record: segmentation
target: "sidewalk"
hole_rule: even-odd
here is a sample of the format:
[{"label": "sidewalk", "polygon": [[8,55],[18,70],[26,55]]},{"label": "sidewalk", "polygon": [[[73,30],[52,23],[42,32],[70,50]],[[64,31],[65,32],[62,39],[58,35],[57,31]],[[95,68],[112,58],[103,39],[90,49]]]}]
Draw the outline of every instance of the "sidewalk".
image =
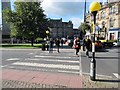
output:
[{"label": "sidewalk", "polygon": [[32,71],[16,70],[8,69],[6,69],[2,71],[2,80],[3,80],[2,82],[3,88],[111,88],[113,89],[118,88],[118,81],[116,80],[112,80],[112,78],[109,78],[97,77],[98,81],[91,81],[89,75],[82,75],[84,76],[76,75],[68,74],[56,73],[46,72]]},{"label": "sidewalk", "polygon": [[[52,88],[50,87],[57,88],[82,88],[82,76],[78,75],[67,74],[57,73],[46,72],[32,71],[16,70],[8,69],[6,69],[2,71],[3,86],[4,88],[8,87],[7,88],[11,87],[12,89],[12,87],[15,88],[13,87],[24,88],[22,87],[27,88],[35,87],[38,88],[38,87],[45,88]],[[16,85],[15,83],[16,81]],[[7,85],[8,84],[10,85]]]}]

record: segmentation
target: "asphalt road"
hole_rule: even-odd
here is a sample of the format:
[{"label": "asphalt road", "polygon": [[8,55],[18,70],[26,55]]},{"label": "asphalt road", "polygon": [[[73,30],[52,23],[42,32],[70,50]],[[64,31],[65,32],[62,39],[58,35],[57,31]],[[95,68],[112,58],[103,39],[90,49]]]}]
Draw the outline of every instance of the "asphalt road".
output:
[{"label": "asphalt road", "polygon": [[[80,52],[79,57],[75,55],[75,53],[73,49],[66,49],[60,50],[60,53],[57,53],[55,50],[54,53],[48,53],[48,51],[42,51],[37,49],[25,50],[9,50],[3,49],[2,52],[2,66],[0,66],[4,69],[5,68],[19,69],[26,70],[37,70],[41,71],[56,72],[64,73],[75,74],[89,74],[90,68],[90,60],[93,58],[88,58],[85,56],[85,52]],[[102,76],[106,76],[115,78],[119,78],[120,77],[118,73],[118,55],[120,52],[118,52],[118,48],[110,48],[112,49],[107,49],[107,51],[101,52],[96,52],[96,63],[97,67],[96,70],[98,75]],[[92,53],[91,54],[92,56]]]},{"label": "asphalt road", "polygon": [[[100,52],[96,52],[95,61],[96,59],[96,72],[98,75],[102,75],[115,77],[120,78],[119,74],[118,73],[118,63],[119,57],[118,56],[120,52],[119,53],[118,48],[112,48],[110,49],[106,49],[104,52],[104,50]],[[82,70],[83,73],[88,74],[89,74],[90,70],[89,66],[90,68],[90,61],[92,58],[92,54],[91,52],[90,55],[91,57],[89,58],[86,57],[84,52],[82,52],[81,55]]]}]

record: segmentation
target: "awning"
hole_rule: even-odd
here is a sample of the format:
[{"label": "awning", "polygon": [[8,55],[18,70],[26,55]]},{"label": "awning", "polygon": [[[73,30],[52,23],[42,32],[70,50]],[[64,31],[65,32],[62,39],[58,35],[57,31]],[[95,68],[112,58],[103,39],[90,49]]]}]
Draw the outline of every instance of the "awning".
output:
[{"label": "awning", "polygon": [[112,28],[114,29],[109,29],[109,31],[120,31],[120,28]]}]

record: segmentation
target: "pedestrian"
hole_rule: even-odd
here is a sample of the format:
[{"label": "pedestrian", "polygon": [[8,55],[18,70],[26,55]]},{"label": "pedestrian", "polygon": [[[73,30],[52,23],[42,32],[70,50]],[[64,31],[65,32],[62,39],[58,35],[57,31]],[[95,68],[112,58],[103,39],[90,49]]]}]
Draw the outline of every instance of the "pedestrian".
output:
[{"label": "pedestrian", "polygon": [[59,53],[60,41],[57,37],[55,44],[56,42],[57,52]]},{"label": "pedestrian", "polygon": [[88,58],[89,56],[89,52],[91,49],[92,43],[90,39],[89,40],[89,36],[87,36],[86,39],[86,44],[85,42],[86,48],[86,54]]},{"label": "pedestrian", "polygon": [[83,51],[85,51],[86,41],[85,36],[83,39]]},{"label": "pedestrian", "polygon": [[64,41],[65,40],[61,39],[61,46],[63,46]]},{"label": "pedestrian", "polygon": [[76,51],[76,55],[78,55],[80,47],[80,39],[78,37],[74,39],[74,47]]},{"label": "pedestrian", "polygon": [[54,42],[52,38],[50,38],[50,53],[54,52],[53,51],[53,46]]}]

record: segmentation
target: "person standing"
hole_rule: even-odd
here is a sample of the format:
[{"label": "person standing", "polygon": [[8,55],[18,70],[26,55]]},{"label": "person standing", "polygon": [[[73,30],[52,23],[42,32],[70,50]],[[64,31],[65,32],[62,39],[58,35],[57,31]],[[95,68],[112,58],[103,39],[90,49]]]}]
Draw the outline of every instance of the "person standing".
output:
[{"label": "person standing", "polygon": [[76,40],[74,40],[74,47],[76,50],[76,55],[78,55],[80,47],[80,40],[77,36]]},{"label": "person standing", "polygon": [[86,42],[85,46],[86,44],[86,50],[87,48],[86,54],[89,58],[89,52],[91,49],[92,43],[90,39],[89,40],[89,36],[87,36]]}]

